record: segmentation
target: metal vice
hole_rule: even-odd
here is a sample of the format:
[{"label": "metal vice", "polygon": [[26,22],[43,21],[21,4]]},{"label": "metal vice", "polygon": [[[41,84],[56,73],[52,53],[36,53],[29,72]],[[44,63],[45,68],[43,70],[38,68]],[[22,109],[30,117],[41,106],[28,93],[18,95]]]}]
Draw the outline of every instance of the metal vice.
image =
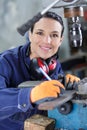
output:
[{"label": "metal vice", "polygon": [[[59,128],[61,130],[87,130],[87,78],[86,78],[82,80],[78,86],[78,92],[75,94],[72,93],[72,91],[67,94],[68,98],[69,97],[72,95],[73,95],[73,98],[65,103],[52,110],[48,110],[48,116],[55,119],[56,120],[56,124],[55,128]],[[71,95],[70,94],[71,92]]]},{"label": "metal vice", "polygon": [[87,130],[87,78],[82,79],[78,85],[78,89],[77,91],[75,90],[68,90],[62,95],[58,98],[52,101],[46,102],[42,102],[44,103],[39,104],[38,108],[44,110],[48,110],[48,117],[52,118],[56,120],[55,130]]}]

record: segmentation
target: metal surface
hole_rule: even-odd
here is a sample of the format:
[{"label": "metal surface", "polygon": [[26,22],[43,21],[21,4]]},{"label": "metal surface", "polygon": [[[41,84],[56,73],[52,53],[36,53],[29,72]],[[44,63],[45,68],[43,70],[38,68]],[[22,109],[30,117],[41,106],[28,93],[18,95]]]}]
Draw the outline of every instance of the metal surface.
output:
[{"label": "metal surface", "polygon": [[28,81],[24,82],[18,85],[19,88],[29,87],[33,87],[41,83],[43,81]]},{"label": "metal surface", "polygon": [[83,94],[83,95],[87,94],[87,78],[83,78],[78,84],[78,92],[79,94]]},{"label": "metal surface", "polygon": [[68,91],[64,91],[66,92],[58,98],[53,100],[54,101],[50,101],[44,102],[38,105],[38,109],[41,110],[51,110],[56,108],[66,102],[70,100],[75,96],[73,95],[77,92],[75,90],[71,90],[71,92],[69,89]]}]

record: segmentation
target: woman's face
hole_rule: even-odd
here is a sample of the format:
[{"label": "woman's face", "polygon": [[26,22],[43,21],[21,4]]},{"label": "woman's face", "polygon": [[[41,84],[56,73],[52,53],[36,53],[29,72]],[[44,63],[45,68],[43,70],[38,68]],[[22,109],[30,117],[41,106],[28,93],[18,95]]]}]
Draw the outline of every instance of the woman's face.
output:
[{"label": "woman's face", "polygon": [[61,24],[57,21],[50,18],[41,18],[34,26],[33,32],[29,32],[29,37],[31,44],[31,52],[30,57],[31,59],[40,57],[41,58],[45,59],[49,58],[55,54],[58,50],[59,46],[61,45],[62,39],[61,34],[62,28]]}]

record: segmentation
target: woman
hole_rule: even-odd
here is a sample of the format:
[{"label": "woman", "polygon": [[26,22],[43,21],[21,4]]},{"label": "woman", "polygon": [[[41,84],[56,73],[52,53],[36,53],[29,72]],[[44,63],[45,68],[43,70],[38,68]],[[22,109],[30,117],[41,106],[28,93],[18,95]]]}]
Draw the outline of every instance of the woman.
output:
[{"label": "woman", "polygon": [[[24,130],[24,121],[28,118],[34,114],[38,113],[41,114],[45,114],[44,111],[41,111],[37,109],[36,102],[42,100],[46,98],[54,98],[58,97],[59,93],[61,92],[61,88],[65,90],[63,83],[59,81],[58,80],[58,75],[63,73],[61,66],[61,65],[58,60],[58,50],[61,44],[63,39],[63,35],[64,27],[62,19],[60,16],[53,12],[47,12],[47,13],[43,15],[41,19],[34,24],[29,31],[29,41],[25,44],[16,48],[9,50],[6,51],[0,54],[0,129],[3,130]],[[41,80],[44,82],[40,84],[32,88],[33,87],[27,88],[18,88],[19,84],[25,81],[29,81],[32,80]],[[68,84],[68,81],[74,82],[74,81],[78,82],[80,79],[77,77],[69,74],[65,76]],[[40,67],[49,75],[52,80],[50,81],[45,81],[47,80],[42,74],[39,70],[39,66]]]}]

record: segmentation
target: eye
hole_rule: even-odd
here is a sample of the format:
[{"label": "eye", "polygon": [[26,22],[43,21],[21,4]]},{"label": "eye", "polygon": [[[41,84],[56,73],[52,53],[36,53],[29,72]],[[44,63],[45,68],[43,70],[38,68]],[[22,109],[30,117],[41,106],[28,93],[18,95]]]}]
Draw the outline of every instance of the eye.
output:
[{"label": "eye", "polygon": [[41,35],[43,35],[43,32],[36,32],[36,34]]},{"label": "eye", "polygon": [[60,36],[57,35],[59,34],[51,34],[51,37],[55,38]]}]

